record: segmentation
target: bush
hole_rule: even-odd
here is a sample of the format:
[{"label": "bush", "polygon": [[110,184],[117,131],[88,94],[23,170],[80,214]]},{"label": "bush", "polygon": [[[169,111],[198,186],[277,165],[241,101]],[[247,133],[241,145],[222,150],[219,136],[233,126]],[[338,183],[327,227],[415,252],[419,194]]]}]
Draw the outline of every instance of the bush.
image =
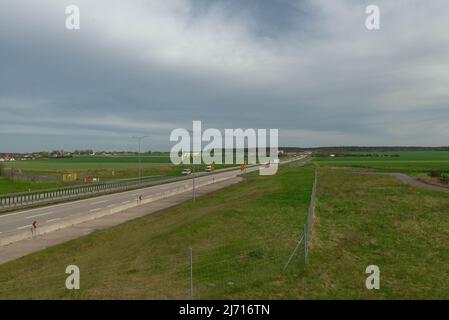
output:
[{"label": "bush", "polygon": [[442,174],[440,178],[440,182],[445,183],[443,184],[448,184],[449,182],[449,174],[445,173],[447,174]]},{"label": "bush", "polygon": [[432,177],[437,178],[441,178],[442,174],[441,171],[437,171],[433,170],[435,171],[430,171],[429,176]]}]

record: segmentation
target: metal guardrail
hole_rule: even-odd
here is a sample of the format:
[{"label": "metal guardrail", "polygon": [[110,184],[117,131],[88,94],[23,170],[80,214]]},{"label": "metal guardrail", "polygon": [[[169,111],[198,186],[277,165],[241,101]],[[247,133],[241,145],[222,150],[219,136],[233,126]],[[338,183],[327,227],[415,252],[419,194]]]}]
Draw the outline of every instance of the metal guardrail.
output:
[{"label": "metal guardrail", "polygon": [[59,188],[48,189],[22,193],[0,195],[0,211],[8,210],[18,208],[23,208],[28,206],[32,206],[37,204],[53,202],[63,200],[71,200],[90,196],[118,191],[124,191],[153,185],[161,183],[165,183],[173,181],[181,180],[186,177],[178,177],[180,178],[150,179],[139,180],[119,181],[115,181],[85,185],[72,186]]},{"label": "metal guardrail", "polygon": [[[173,182],[192,179],[191,174],[190,176],[164,177],[137,179],[121,180],[104,182],[85,185],[72,186],[19,193],[0,195],[0,212],[29,207],[37,205],[69,200],[74,200],[111,193],[136,189]],[[199,177],[202,176],[215,174],[229,171],[236,170],[236,167],[232,167],[218,170],[212,173],[202,172],[196,172],[195,176]]]}]

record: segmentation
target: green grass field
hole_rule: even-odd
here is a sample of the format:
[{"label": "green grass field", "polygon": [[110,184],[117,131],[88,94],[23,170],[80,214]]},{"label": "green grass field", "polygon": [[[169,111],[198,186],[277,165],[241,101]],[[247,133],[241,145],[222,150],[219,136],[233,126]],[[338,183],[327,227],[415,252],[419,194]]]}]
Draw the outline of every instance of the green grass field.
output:
[{"label": "green grass field", "polygon": [[[176,166],[171,163],[169,156],[142,156],[140,166],[138,156],[77,156],[72,158],[50,159],[40,159],[28,161],[19,161],[12,163],[4,163],[3,166],[6,173],[12,170],[17,173],[23,174],[34,177],[48,177],[62,181],[63,175],[67,173],[77,173],[77,181],[67,183],[69,184],[82,183],[85,177],[90,177],[99,178],[100,181],[133,178],[139,177],[139,168],[142,168],[141,173],[143,177],[168,176],[180,176],[183,168],[188,166]],[[31,184],[23,180],[22,186],[30,185],[27,187],[16,187],[12,184],[8,183],[4,183],[2,188],[0,188],[0,192],[5,193],[12,193],[18,190],[23,191],[47,188],[51,186],[55,186],[63,184],[53,184],[36,182]],[[196,165],[195,170],[200,171],[204,171],[205,165]],[[19,185],[20,176],[15,178],[17,186]],[[229,166],[223,165],[217,165],[217,169],[223,168]]]},{"label": "green grass field", "polygon": [[14,193],[19,192],[23,192],[46,189],[58,187],[63,185],[60,183],[47,182],[45,183],[37,183],[25,181],[16,180],[12,180],[0,178],[0,194]]},{"label": "green grass field", "polygon": [[[449,294],[446,283],[449,283],[449,275],[447,267],[449,263],[449,198],[447,194],[406,185],[392,177],[350,174],[352,170],[321,168],[319,176],[317,217],[310,251],[310,264],[303,278],[299,281],[296,291],[298,295],[308,298],[351,299],[449,299]],[[365,287],[365,268],[372,264],[380,266],[380,290],[369,291]]]},{"label": "green grass field", "polygon": [[[195,203],[188,202],[109,229],[39,252],[0,266],[0,298],[86,299],[189,298],[189,247],[193,247],[194,275],[194,294],[197,299],[449,299],[446,285],[449,281],[447,266],[449,262],[449,200],[447,194],[406,185],[392,177],[352,174],[350,169],[320,167],[317,194],[317,207],[311,237],[308,266],[304,269],[302,251],[292,261],[286,272],[282,270],[300,235],[305,221],[313,177],[313,166],[299,167],[292,164],[282,167],[276,176],[266,177],[250,174],[247,181],[203,197]],[[68,264],[77,264],[81,271],[81,290],[75,292],[64,289],[65,269]],[[381,290],[369,290],[365,289],[366,267],[372,264],[379,266],[381,273]]]},{"label": "green grass field", "polygon": [[[345,157],[337,157],[333,158],[329,157],[317,157],[312,161],[319,166],[337,166],[350,167],[369,168],[384,171],[410,173],[408,174],[414,175],[422,173],[427,173],[433,170],[437,170],[445,172],[449,172],[449,152],[445,151],[400,151],[396,152],[371,152],[369,153],[380,155],[369,157],[357,155],[361,153],[353,153],[355,156]],[[398,157],[390,157],[386,155],[398,155]]]},{"label": "green grass field", "polygon": [[[70,158],[53,159],[55,158],[10,162],[2,163],[3,171],[7,173],[12,171],[30,177],[36,177],[38,181],[40,177],[44,177],[43,181],[48,177],[61,182],[51,183],[45,182],[29,182],[17,175],[14,183],[5,181],[0,183],[0,193],[8,193],[21,192],[30,190],[43,189],[65,185],[82,184],[85,177],[99,178],[100,181],[134,178],[139,177],[140,168],[143,177],[163,177],[180,176],[183,168],[192,168],[188,165],[184,165],[176,166],[172,164],[169,155],[157,156],[141,155],[141,165],[140,165],[138,156],[77,156]],[[62,181],[63,175],[69,173],[77,173],[77,181],[67,182]],[[195,170],[199,172],[204,171],[206,165],[196,165]],[[215,168],[220,169],[231,166],[218,164]]]},{"label": "green grass field", "polygon": [[[13,168],[15,172],[19,172],[35,176],[47,176],[61,179],[63,174],[77,172],[79,179],[90,176],[102,179],[116,179],[137,177],[139,173],[139,161],[137,156],[77,156],[72,158],[50,159],[39,159],[28,161],[18,161],[14,163],[4,163],[6,170]],[[180,169],[172,165],[168,156],[141,156],[142,172],[143,176],[164,175],[175,175],[179,174]]]}]

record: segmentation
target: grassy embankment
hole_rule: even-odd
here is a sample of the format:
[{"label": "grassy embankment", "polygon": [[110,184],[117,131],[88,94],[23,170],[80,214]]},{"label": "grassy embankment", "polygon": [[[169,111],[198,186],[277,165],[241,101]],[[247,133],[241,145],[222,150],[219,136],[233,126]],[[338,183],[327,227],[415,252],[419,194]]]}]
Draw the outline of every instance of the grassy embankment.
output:
[{"label": "grassy embankment", "polygon": [[[430,191],[404,184],[392,177],[350,174],[350,170],[321,168],[319,177],[317,217],[313,235],[310,262],[306,275],[298,284],[297,294],[308,298],[391,299],[449,299],[448,287],[449,275],[447,268],[449,260],[449,199],[446,193]],[[371,264],[379,266],[381,273],[381,289],[370,291],[365,288],[365,268]]]},{"label": "grassy embankment", "polygon": [[[220,298],[269,297],[274,298],[286,296],[285,287],[290,286],[300,271],[298,258],[292,262],[291,272],[283,273],[282,269],[297,241],[306,217],[313,177],[312,167],[302,168],[287,164],[277,175],[265,177],[254,174],[249,175],[247,180],[237,185],[200,198],[196,203],[188,202],[106,230],[59,245],[0,266],[0,298],[189,298],[189,292],[189,246],[193,248],[195,298]],[[77,292],[65,290],[65,267],[70,264],[76,264],[81,270],[81,290]]]}]

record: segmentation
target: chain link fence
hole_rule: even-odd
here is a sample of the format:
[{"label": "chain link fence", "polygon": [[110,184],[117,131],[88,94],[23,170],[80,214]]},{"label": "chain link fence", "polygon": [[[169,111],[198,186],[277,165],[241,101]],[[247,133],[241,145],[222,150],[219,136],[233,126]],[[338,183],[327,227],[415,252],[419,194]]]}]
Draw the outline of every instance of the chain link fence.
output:
[{"label": "chain link fence", "polygon": [[315,169],[314,179],[308,211],[306,223],[304,225],[303,232],[300,236],[295,248],[284,266],[283,270],[286,271],[291,261],[298,252],[301,247],[301,243],[303,245],[304,261],[304,266],[308,264],[308,260],[309,240],[313,224],[313,219],[315,212],[315,199],[317,184],[317,170]]}]

